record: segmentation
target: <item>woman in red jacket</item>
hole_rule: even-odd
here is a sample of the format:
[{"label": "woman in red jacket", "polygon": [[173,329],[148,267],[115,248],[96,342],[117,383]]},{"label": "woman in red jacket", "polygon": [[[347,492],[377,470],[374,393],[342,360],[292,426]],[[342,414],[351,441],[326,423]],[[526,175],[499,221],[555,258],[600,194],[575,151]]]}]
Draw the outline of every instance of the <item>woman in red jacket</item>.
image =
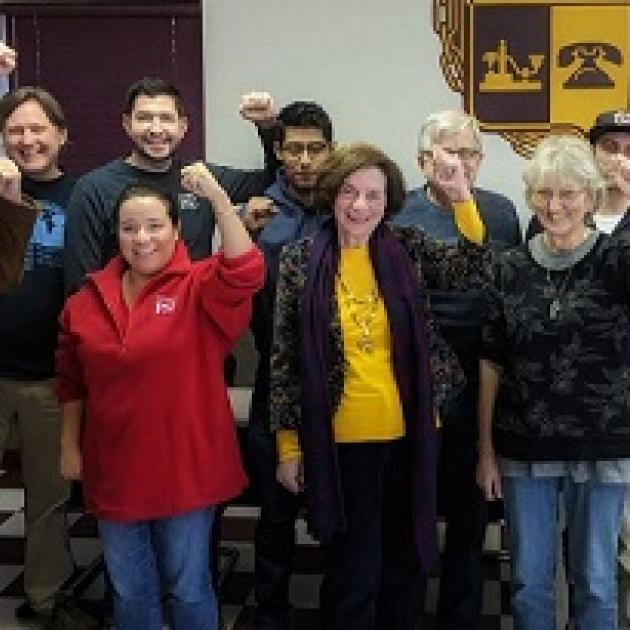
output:
[{"label": "woman in red jacket", "polygon": [[67,478],[82,479],[88,509],[97,516],[105,558],[114,589],[114,613],[117,630],[161,630],[160,583],[169,595],[172,628],[183,630],[214,630],[217,626],[217,603],[210,584],[209,545],[215,505],[239,494],[246,484],[223,373],[224,358],[249,323],[252,294],[263,284],[263,262],[226,195],[203,164],[197,163],[182,170],[183,187],[211,201],[223,246],[218,255],[192,264],[179,237],[176,206],[164,192],[142,184],[130,186],[121,196],[114,216],[121,254],[89,278],[85,287],[68,300],[61,317],[57,393],[62,407],[61,472]]}]

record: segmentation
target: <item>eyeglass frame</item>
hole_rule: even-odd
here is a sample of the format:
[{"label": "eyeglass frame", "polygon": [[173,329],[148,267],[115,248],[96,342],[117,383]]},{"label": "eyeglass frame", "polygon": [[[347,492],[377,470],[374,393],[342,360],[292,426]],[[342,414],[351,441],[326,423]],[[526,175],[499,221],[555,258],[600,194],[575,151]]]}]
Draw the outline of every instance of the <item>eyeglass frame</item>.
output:
[{"label": "eyeglass frame", "polygon": [[331,143],[327,141],[295,142],[292,141],[280,144],[279,151],[286,153],[289,158],[294,159],[299,159],[306,153],[311,158],[318,157],[328,149],[331,147]]}]

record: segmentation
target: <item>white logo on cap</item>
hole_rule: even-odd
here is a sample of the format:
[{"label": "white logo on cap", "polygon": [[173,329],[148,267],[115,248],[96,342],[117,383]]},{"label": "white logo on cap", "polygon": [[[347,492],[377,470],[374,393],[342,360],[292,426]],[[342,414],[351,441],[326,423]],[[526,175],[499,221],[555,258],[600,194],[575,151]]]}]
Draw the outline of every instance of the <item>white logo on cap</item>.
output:
[{"label": "white logo on cap", "polygon": [[630,125],[630,112],[619,111],[614,114],[614,120],[615,124],[620,125]]}]

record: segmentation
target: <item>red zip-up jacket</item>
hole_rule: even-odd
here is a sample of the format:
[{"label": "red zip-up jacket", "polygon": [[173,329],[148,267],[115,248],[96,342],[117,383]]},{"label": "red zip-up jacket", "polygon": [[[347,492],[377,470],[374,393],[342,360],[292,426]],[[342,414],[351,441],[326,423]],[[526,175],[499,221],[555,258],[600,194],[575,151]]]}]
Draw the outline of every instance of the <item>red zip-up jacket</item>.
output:
[{"label": "red zip-up jacket", "polygon": [[60,402],[84,400],[85,408],[82,436],[82,461],[84,492],[88,509],[101,519],[124,521],[160,518],[213,505],[238,495],[248,482],[242,467],[234,421],[223,376],[223,361],[238,337],[247,329],[251,313],[251,297],[262,285],[264,273],[263,258],[257,247],[234,259],[220,254],[192,264],[180,240],[169,264],[145,286],[130,311],[122,298],[121,279],[125,264],[119,255],[102,270],[90,276],[86,285],[68,300],[60,318],[61,330],[57,355],[57,396]]}]

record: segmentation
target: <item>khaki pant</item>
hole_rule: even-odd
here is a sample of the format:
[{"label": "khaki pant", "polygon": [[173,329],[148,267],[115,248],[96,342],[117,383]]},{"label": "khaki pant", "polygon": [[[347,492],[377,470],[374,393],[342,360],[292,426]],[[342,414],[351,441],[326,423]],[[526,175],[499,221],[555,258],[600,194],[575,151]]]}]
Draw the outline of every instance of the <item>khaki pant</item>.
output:
[{"label": "khaki pant", "polygon": [[35,609],[48,609],[54,604],[54,595],[66,579],[72,574],[74,566],[70,550],[66,519],[66,506],[70,493],[70,484],[59,475],[59,409],[53,391],[53,380],[28,382],[0,379],[0,449],[4,452],[13,422],[17,431],[21,456],[22,475],[25,488],[25,538],[24,589],[29,600]]}]

